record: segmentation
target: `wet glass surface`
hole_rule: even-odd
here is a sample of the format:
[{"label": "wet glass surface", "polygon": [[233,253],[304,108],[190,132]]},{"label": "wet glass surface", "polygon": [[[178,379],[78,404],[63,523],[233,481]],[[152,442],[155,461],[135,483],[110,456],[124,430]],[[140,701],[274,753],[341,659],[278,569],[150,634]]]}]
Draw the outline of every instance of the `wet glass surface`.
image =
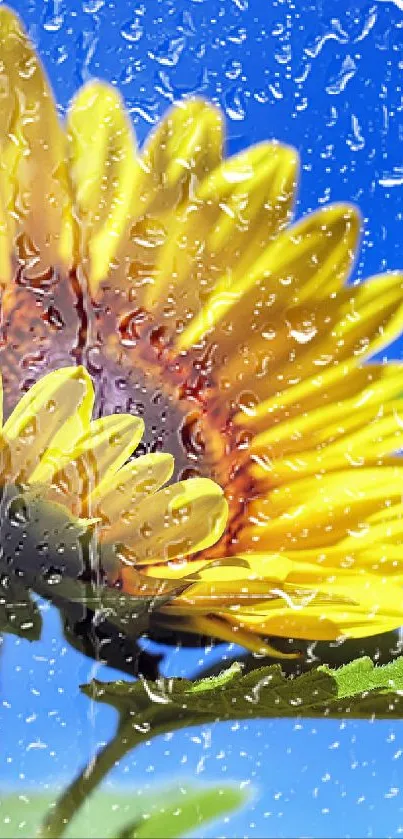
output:
[{"label": "wet glass surface", "polygon": [[[247,655],[242,644],[209,641],[210,624],[203,633],[183,632],[184,614],[168,613],[164,622],[147,615],[150,602],[163,607],[177,596],[187,598],[180,577],[161,583],[162,572],[139,581],[131,566],[153,564],[156,549],[167,561],[203,550],[212,565],[227,552],[244,555],[243,516],[272,520],[272,509],[255,511],[244,457],[251,444],[249,430],[233,428],[236,411],[248,416],[266,397],[260,382],[280,356],[282,322],[276,311],[263,312],[260,297],[244,308],[244,320],[224,318],[217,355],[214,340],[196,336],[190,353],[173,354],[170,328],[179,337],[197,314],[223,268],[238,261],[247,275],[246,238],[235,256],[208,237],[219,225],[214,215],[194,230],[178,211],[181,199],[203,203],[191,178],[184,178],[179,196],[165,216],[158,203],[131,227],[127,250],[115,254],[100,297],[94,302],[80,271],[52,270],[30,251],[32,243],[19,239],[13,269],[17,292],[12,305],[4,291],[0,357],[7,419],[23,394],[48,372],[82,363],[94,383],[94,420],[113,414],[143,418],[145,427],[136,455],[171,453],[175,459],[173,480],[208,477],[229,488],[230,524],[221,536],[221,507],[209,506],[202,516],[207,531],[216,530],[207,548],[199,545],[192,522],[192,497],[164,517],[171,538],[144,550],[138,546],[157,530],[151,506],[137,522],[126,498],[119,533],[109,507],[91,495],[99,484],[98,457],[58,463],[57,500],[74,499],[56,522],[41,492],[26,493],[27,469],[39,465],[32,454],[37,428],[24,427],[20,461],[10,441],[12,468],[3,457],[2,538],[0,680],[1,777],[0,836],[32,836],[48,806],[114,736],[117,710],[82,693],[79,685],[144,675],[190,678],[217,673],[236,659],[252,668],[273,661]],[[141,147],[172,103],[196,95],[220,105],[226,121],[226,155],[269,139],[297,148],[301,160],[295,219],[333,202],[357,203],[365,226],[350,284],[402,266],[401,236],[403,171],[401,161],[403,8],[401,2],[302,2],[247,0],[163,0],[153,3],[16,0],[12,7],[20,14],[45,66],[62,120],[78,88],[98,77],[120,90]],[[146,740],[112,766],[98,799],[85,805],[82,826],[90,835],[138,835],[121,831],[148,811],[164,790],[202,784],[239,789],[246,798],[216,820],[185,827],[185,835],[237,837],[397,837],[403,830],[401,795],[402,725],[398,718],[326,719],[323,711],[312,718],[209,720]],[[288,387],[300,376],[299,348],[312,344],[313,372],[326,367],[325,350],[315,344],[316,333],[333,330],[334,297],[318,311],[294,292],[300,275],[310,273],[309,259],[276,280],[295,305],[285,322]],[[266,633],[277,651],[303,651],[302,659],[283,663],[287,673],[298,673],[317,661],[337,665],[364,653],[383,664],[400,654],[400,631],[369,639],[313,646],[285,631],[280,639]],[[160,311],[151,319],[139,292],[155,283],[153,255],[177,235],[178,254],[163,252],[163,268],[170,273]],[[173,280],[181,270],[181,243],[190,241],[189,272],[176,298]],[[388,347],[379,346],[376,360],[401,359],[402,341],[397,328]],[[287,220],[287,185],[279,202],[270,207],[281,227]],[[269,346],[266,356],[247,343],[254,326]],[[58,396],[48,402],[46,424],[71,398]],[[287,438],[280,456],[298,457],[297,438]],[[365,515],[360,509],[347,534],[365,532]],[[278,461],[270,455],[263,465],[276,487]],[[238,236],[250,230],[241,195]],[[349,348],[358,356],[371,337],[364,333]],[[126,430],[108,436],[108,448],[118,450]],[[233,347],[242,369],[239,388],[231,364]],[[84,535],[70,515],[94,520]],[[281,535],[272,530],[270,549],[282,552]],[[351,449],[351,465],[359,467],[360,449]],[[334,260],[325,279],[330,283],[339,268]],[[386,506],[397,502],[399,491],[389,490]],[[251,386],[246,371],[249,364],[257,364]],[[328,350],[332,364],[337,355],[335,339]],[[238,581],[243,559],[239,560],[233,579]],[[226,399],[214,401],[215,387]],[[268,289],[260,275],[263,300]],[[291,543],[301,535],[291,530]],[[355,306],[346,317],[355,320]]]}]

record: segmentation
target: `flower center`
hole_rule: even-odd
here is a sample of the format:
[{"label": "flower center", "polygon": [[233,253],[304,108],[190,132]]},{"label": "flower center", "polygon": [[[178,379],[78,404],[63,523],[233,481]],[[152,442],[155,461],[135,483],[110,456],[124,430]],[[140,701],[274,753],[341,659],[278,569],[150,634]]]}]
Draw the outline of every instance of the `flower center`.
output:
[{"label": "flower center", "polygon": [[66,278],[52,270],[36,278],[36,282],[21,269],[16,270],[15,283],[2,299],[3,315],[0,345],[0,361],[4,390],[4,416],[8,416],[23,394],[39,379],[53,370],[76,363],[84,365],[92,377],[96,395],[94,418],[115,413],[128,413],[143,417],[146,432],[135,454],[164,451],[172,454],[175,460],[174,480],[197,476],[208,476],[222,482],[214,467],[222,458],[225,448],[220,430],[203,404],[202,389],[198,384],[199,372],[189,367],[189,361],[172,360],[164,343],[164,333],[144,311],[135,309],[119,316],[116,311],[119,305],[114,296],[104,295],[101,305],[91,301],[85,282],[75,270]]},{"label": "flower center", "polygon": [[158,452],[167,452],[173,455],[175,462],[175,479],[182,479],[199,475],[209,475],[211,471],[207,454],[208,444],[201,406],[196,403],[180,399],[178,389],[168,374],[148,369],[146,361],[141,365],[140,360],[130,366],[110,357],[106,357],[99,349],[96,354],[92,352],[86,364],[95,384],[96,390],[95,415],[101,416],[113,413],[128,413],[141,417],[146,425],[144,435],[136,451],[136,455]]}]

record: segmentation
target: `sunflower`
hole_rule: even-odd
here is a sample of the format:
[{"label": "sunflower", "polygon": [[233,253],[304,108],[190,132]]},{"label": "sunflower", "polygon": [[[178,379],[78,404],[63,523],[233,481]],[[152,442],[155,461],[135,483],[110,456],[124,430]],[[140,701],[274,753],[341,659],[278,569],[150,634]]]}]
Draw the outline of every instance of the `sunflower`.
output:
[{"label": "sunflower", "polygon": [[[223,156],[223,118],[218,108],[200,99],[187,99],[172,108],[139,151],[118,91],[96,80],[86,85],[73,100],[63,127],[58,120],[51,91],[36,54],[12,11],[0,9],[1,85],[0,257],[3,291],[3,345],[1,361],[8,407],[44,371],[77,363],[86,365],[95,383],[97,417],[107,412],[141,413],[147,426],[143,451],[156,452],[163,448],[174,454],[178,478],[213,479],[223,488],[230,516],[221,538],[208,546],[196,537],[193,552],[172,555],[151,540],[150,550],[137,546],[142,524],[138,510],[128,516],[121,562],[115,578],[129,596],[137,592],[138,574],[186,583],[185,589],[159,608],[158,625],[237,641],[252,650],[271,651],[265,639],[274,636],[323,640],[374,635],[398,627],[402,621],[403,465],[396,453],[402,448],[403,365],[369,360],[402,332],[402,274],[390,273],[346,286],[357,252],[361,223],[357,209],[345,203],[327,206],[295,223],[291,223],[299,163],[295,150],[275,142],[264,142],[228,159]],[[110,541],[118,545],[119,535],[98,510]],[[123,510],[127,500],[115,492],[112,503]],[[161,509],[148,501],[150,517],[159,516]]]}]

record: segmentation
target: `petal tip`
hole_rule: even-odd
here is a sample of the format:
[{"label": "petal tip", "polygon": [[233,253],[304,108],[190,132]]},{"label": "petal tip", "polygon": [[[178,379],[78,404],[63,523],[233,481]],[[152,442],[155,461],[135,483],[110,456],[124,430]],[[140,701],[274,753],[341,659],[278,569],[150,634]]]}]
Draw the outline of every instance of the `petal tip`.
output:
[{"label": "petal tip", "polygon": [[347,202],[334,202],[324,207],[323,212],[330,215],[335,221],[340,220],[344,220],[345,224],[355,225],[358,233],[360,229],[363,221],[361,212],[357,205]]},{"label": "petal tip", "polygon": [[203,477],[195,477],[193,478],[189,478],[184,481],[185,489],[187,489],[196,495],[201,495],[215,497],[224,497],[224,492],[221,486],[211,479]]},{"label": "petal tip", "polygon": [[116,107],[120,107],[124,108],[124,102],[119,90],[109,83],[101,79],[91,79],[76,91],[71,101],[70,110],[75,109],[81,110],[93,105],[99,99],[103,99],[109,106]]},{"label": "petal tip", "polygon": [[22,31],[23,27],[21,20],[19,16],[14,10],[7,6],[0,6],[0,34],[8,34],[12,29],[16,29]]}]

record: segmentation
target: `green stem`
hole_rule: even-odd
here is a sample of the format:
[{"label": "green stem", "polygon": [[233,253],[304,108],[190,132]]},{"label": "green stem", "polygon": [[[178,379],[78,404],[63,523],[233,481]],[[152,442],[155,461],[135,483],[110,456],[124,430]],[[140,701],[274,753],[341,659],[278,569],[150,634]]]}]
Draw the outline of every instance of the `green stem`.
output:
[{"label": "green stem", "polygon": [[[162,707],[156,712],[153,706],[149,711],[142,714],[142,730],[136,727],[136,721],[131,716],[122,718],[114,736],[90,763],[85,768],[62,794],[58,801],[49,811],[38,833],[38,839],[60,839],[82,805],[119,761],[134,748],[141,743],[161,734],[180,729],[188,723],[193,724],[190,717],[188,721],[186,711],[172,719],[172,707]],[[199,717],[200,724],[210,721],[210,716]]]},{"label": "green stem", "polygon": [[[50,809],[38,835],[42,839],[59,839],[63,834],[81,806],[94,790],[104,779],[109,772],[136,744],[132,735],[128,738],[123,737],[119,727],[114,737],[83,770],[63,793],[54,806]],[[140,734],[139,741],[145,739]]]}]

